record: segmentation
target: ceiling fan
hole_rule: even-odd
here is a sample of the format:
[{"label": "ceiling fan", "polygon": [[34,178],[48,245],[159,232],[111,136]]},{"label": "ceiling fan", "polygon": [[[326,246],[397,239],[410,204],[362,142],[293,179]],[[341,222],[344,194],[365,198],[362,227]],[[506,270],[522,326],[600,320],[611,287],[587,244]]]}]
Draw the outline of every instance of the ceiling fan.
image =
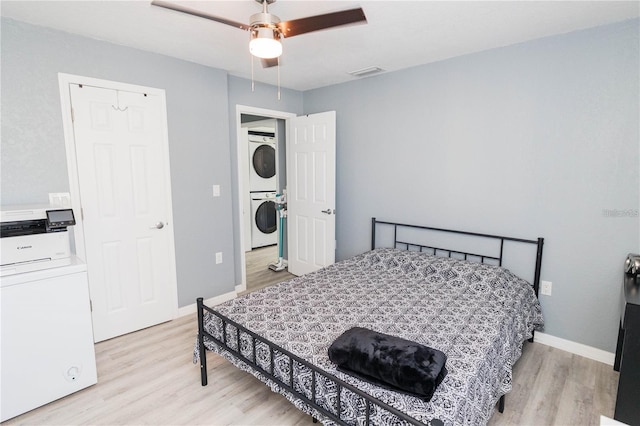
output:
[{"label": "ceiling fan", "polygon": [[268,5],[276,0],[254,0],[262,5],[262,12],[251,15],[249,24],[244,24],[162,0],[154,0],[150,3],[153,5],[207,19],[238,28],[250,32],[250,51],[252,55],[261,58],[263,67],[271,67],[279,64],[278,58],[282,53],[281,38],[287,38],[316,31],[357,23],[367,23],[363,8],[357,8],[287,21],[282,22],[278,16],[268,13]]}]

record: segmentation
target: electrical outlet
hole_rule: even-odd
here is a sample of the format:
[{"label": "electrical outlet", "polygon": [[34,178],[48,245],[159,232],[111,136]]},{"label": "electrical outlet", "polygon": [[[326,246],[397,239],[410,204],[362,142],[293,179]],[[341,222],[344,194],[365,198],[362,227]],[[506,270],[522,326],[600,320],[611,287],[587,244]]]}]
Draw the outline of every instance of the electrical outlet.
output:
[{"label": "electrical outlet", "polygon": [[223,252],[216,252],[215,256],[215,260],[216,264],[221,264],[223,262],[222,253]]},{"label": "electrical outlet", "polygon": [[220,185],[213,185],[213,197],[219,197],[220,195]]},{"label": "electrical outlet", "polygon": [[551,296],[552,294],[552,282],[548,281],[541,281],[541,288],[540,286],[541,294],[544,295]]}]

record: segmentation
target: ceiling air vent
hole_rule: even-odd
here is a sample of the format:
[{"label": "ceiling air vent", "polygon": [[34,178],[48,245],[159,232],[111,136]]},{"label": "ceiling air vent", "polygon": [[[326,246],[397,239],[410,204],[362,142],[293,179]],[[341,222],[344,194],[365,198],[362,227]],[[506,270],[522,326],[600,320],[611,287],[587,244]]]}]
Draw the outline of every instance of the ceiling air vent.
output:
[{"label": "ceiling air vent", "polygon": [[384,72],[385,70],[381,68],[373,66],[349,72],[347,73],[349,74],[356,77],[363,77],[368,76],[379,73]]}]

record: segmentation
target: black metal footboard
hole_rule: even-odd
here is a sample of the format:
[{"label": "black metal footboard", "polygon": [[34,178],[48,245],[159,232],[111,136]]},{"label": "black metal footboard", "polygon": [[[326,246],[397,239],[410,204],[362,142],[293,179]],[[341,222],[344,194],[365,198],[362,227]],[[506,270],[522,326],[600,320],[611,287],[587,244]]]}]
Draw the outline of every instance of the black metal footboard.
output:
[{"label": "black metal footboard", "polygon": [[[343,403],[340,396],[347,392],[356,396],[358,421],[364,420],[364,425],[370,425],[374,414],[388,418],[392,424],[398,424],[398,421],[417,426],[426,424],[367,394],[350,384],[324,371],[320,368],[262,337],[227,317],[204,305],[203,298],[197,298],[198,324],[198,341],[202,386],[207,385],[207,372],[205,339],[212,342],[220,348],[232,354],[256,372],[264,376],[317,412],[339,425],[356,424],[355,418],[351,424],[343,416]],[[221,338],[214,336],[206,330],[204,325],[205,311],[217,318],[221,325]],[[316,393],[318,386],[328,388],[336,388],[336,400],[323,401],[323,396]],[[268,355],[266,366],[257,359],[258,350],[267,351]],[[276,368],[275,356],[285,363],[284,374]],[[445,425],[440,419],[432,419],[428,424],[434,426]],[[297,370],[307,373],[300,375],[293,373]]]}]

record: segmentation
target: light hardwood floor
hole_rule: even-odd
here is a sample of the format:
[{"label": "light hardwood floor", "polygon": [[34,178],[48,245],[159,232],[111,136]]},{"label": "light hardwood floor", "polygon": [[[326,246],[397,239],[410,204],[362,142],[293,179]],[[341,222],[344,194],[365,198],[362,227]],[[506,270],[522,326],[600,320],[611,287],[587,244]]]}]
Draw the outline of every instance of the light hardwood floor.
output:
[{"label": "light hardwood floor", "polygon": [[[10,420],[2,424],[55,425],[198,425],[313,425],[311,419],[249,374],[239,370],[217,355],[208,352],[209,386],[201,387],[198,365],[192,364],[192,354],[197,332],[196,315],[190,315],[163,324],[96,344],[98,384]],[[610,366],[537,343],[526,343],[523,355],[515,366],[513,391],[507,395],[505,413],[494,413],[489,425],[598,425],[600,413],[612,418],[618,375]]]},{"label": "light hardwood floor", "polygon": [[190,315],[163,324],[96,344],[98,379],[97,384],[3,423],[9,425],[18,424],[41,425],[137,425],[141,424],[160,425],[195,425],[199,424],[218,425],[287,425],[312,424],[311,419],[297,409],[282,397],[272,392],[253,377],[237,369],[219,356],[208,353],[209,386],[200,386],[199,366],[192,363],[192,354],[197,332],[196,315]]},{"label": "light hardwood floor", "polygon": [[600,415],[613,417],[619,372],[615,372],[611,366],[538,343],[525,342],[523,353],[514,368],[513,390],[505,396],[506,404],[504,413],[495,412],[488,425],[599,425]]},{"label": "light hardwood floor", "polygon": [[247,292],[257,290],[289,279],[295,277],[293,274],[289,273],[287,269],[277,272],[270,270],[268,265],[278,260],[278,250],[276,245],[258,248],[245,253],[247,288]]}]

